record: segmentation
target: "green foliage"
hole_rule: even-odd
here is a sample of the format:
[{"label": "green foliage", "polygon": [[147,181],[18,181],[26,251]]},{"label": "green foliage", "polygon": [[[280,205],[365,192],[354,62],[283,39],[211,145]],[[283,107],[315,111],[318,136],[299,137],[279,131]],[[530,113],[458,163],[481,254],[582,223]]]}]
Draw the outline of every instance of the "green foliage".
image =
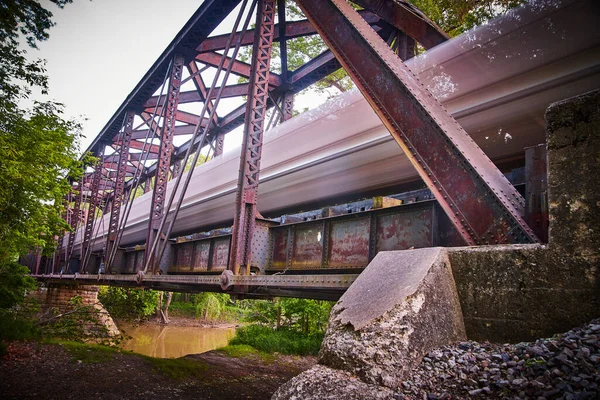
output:
[{"label": "green foliage", "polygon": [[31,315],[38,309],[34,301],[25,301],[25,295],[27,291],[34,290],[37,285],[36,281],[28,276],[28,269],[14,262],[0,263],[0,356],[3,355],[6,349],[5,341],[15,340],[30,339],[38,336],[38,330]]},{"label": "green foliage", "polygon": [[4,263],[0,263],[0,313],[15,306],[23,303],[26,292],[35,289],[37,285],[36,281],[28,275],[30,271],[25,267],[13,262],[6,262]]},{"label": "green foliage", "polygon": [[158,298],[158,292],[153,290],[147,290],[131,288],[107,287],[101,287],[98,296],[99,301],[102,303],[113,317],[130,318],[135,318],[140,319],[153,314],[156,309]]},{"label": "green foliage", "polygon": [[115,353],[121,353],[118,348],[108,346],[93,344],[88,344],[79,342],[63,341],[58,341],[54,340],[49,343],[56,343],[64,347],[71,356],[73,361],[79,361],[90,364],[101,363],[106,361],[110,361]]},{"label": "green foliage", "polygon": [[476,26],[481,25],[505,13],[510,9],[520,5],[526,2],[526,0],[466,0],[462,1],[448,0],[411,0],[412,3],[420,9],[434,22],[444,31],[452,37],[456,36]]},{"label": "green foliage", "polygon": [[[3,223],[0,227],[0,263],[14,260],[17,256],[35,248],[46,249],[47,254],[52,252],[56,236],[68,228],[60,216],[64,209],[63,198],[69,189],[69,179],[76,179],[81,172],[81,165],[76,150],[80,136],[80,127],[77,122],[63,118],[63,105],[55,102],[36,102],[31,109],[23,109],[19,104],[31,94],[32,87],[47,93],[48,84],[43,60],[29,61],[26,56],[26,50],[18,46],[21,35],[30,47],[36,48],[38,42],[48,39],[48,29],[53,26],[52,14],[37,1],[5,0],[0,7],[0,147],[3,156],[0,160],[0,219]],[[72,0],[50,0],[60,8]]]},{"label": "green foliage", "polygon": [[182,380],[193,377],[202,378],[204,372],[208,371],[208,364],[201,360],[192,360],[184,358],[171,359],[165,358],[156,358],[139,355],[143,358],[151,365],[155,371],[163,374],[172,379]]},{"label": "green foliage", "polygon": [[265,352],[270,353],[277,352],[285,354],[302,355],[316,355],[320,348],[323,337],[323,333],[313,333],[307,335],[299,332],[286,329],[275,330],[271,327],[259,325],[249,325],[237,329],[235,337],[229,343],[229,345],[248,345]]},{"label": "green foliage", "polygon": [[326,301],[289,298],[279,298],[274,301],[265,301],[257,300],[252,302],[247,312],[246,319],[249,322],[260,323],[276,329],[281,328],[306,334],[324,332],[331,309],[334,303]]},{"label": "green foliage", "polygon": [[238,305],[234,305],[230,300],[230,296],[226,294],[212,293],[205,292],[191,295],[190,294],[185,302],[183,294],[174,294],[169,313],[172,315],[178,315],[188,317],[200,318],[206,321],[217,322],[227,322],[236,321],[243,317],[245,310]]},{"label": "green foliage", "polygon": [[45,103],[36,103],[32,110],[21,110],[16,104],[0,99],[0,145],[3,155],[0,159],[0,219],[4,222],[0,228],[0,262],[5,261],[36,247],[50,249],[55,245],[54,237],[68,228],[61,216],[64,210],[63,199],[70,189],[69,179],[67,171],[80,169],[81,163],[77,158],[76,149],[80,135],[78,123],[62,119],[62,106],[51,102]]}]

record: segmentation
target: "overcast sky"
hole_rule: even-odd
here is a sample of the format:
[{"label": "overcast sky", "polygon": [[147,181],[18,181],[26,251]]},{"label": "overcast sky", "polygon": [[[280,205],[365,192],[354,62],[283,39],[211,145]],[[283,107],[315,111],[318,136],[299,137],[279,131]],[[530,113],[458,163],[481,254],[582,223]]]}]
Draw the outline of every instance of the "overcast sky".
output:
[{"label": "overcast sky", "polygon": [[65,104],[68,117],[87,117],[83,124],[85,138],[81,146],[82,151],[88,146],[126,97],[200,5],[202,0],[177,0],[173,1],[155,0],[76,0],[62,10],[45,0],[41,2],[53,12],[56,26],[50,29],[50,38],[39,45],[40,50],[28,49],[30,58],[39,57],[47,60],[47,74],[50,80],[50,98]]}]

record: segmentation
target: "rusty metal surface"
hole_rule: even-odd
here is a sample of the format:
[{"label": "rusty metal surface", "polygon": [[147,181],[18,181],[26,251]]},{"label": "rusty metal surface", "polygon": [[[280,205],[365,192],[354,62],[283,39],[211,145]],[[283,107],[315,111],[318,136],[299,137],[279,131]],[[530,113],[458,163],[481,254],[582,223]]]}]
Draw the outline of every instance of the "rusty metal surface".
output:
[{"label": "rusty metal surface", "polygon": [[[448,220],[436,210],[438,206],[434,200],[425,201],[362,211],[323,217],[316,220],[289,223],[270,228],[270,247],[267,271],[326,269],[343,269],[364,268],[379,251],[399,250],[444,245],[463,245],[461,241],[456,239],[456,230],[448,224],[443,225],[443,232],[438,232],[438,220],[442,218]],[[354,205],[369,203],[365,202],[349,203]]]},{"label": "rusty metal surface", "polygon": [[150,263],[150,271],[155,269],[152,251],[158,234],[158,229],[165,214],[164,208],[165,204],[166,191],[173,148],[173,133],[176,121],[175,115],[177,111],[184,61],[183,55],[174,55],[172,67],[170,74],[166,103],[163,118],[164,118],[160,141],[160,151],[156,173],[148,229],[148,234],[146,244],[146,263]]},{"label": "rusty metal surface", "polygon": [[372,11],[386,21],[415,40],[422,44],[424,48],[428,49],[437,45],[449,39],[449,36],[438,27],[418,9],[409,2],[401,0],[356,0],[353,2],[364,8]]},{"label": "rusty metal surface", "polygon": [[252,56],[252,70],[250,76],[250,89],[246,109],[246,115],[240,161],[240,171],[237,188],[236,207],[231,243],[232,249],[228,268],[236,274],[250,274],[250,269],[252,238],[255,220],[263,133],[267,108],[270,73],[270,66],[272,45],[274,30],[275,0],[258,0],[257,11],[256,32]]},{"label": "rusty metal surface", "polygon": [[127,168],[129,149],[133,127],[133,122],[135,115],[135,111],[128,111],[126,114],[123,130],[121,137],[121,142],[119,150],[119,158],[117,166],[117,174],[115,178],[115,188],[113,192],[108,231],[106,248],[105,253],[105,269],[107,273],[110,272],[111,265],[109,263],[109,259],[116,240],[119,227],[121,205],[123,204],[125,179],[127,174]]},{"label": "rusty metal surface", "polygon": [[[286,275],[244,276],[240,275],[231,277],[231,283],[235,286],[275,287],[288,288],[308,288],[345,290],[355,281],[359,274],[331,274],[329,275]],[[99,274],[49,275],[39,274],[32,276],[40,280],[60,282],[76,282],[82,284],[100,285],[107,284],[118,284],[126,286],[139,287],[136,281],[136,276],[129,274]],[[142,284],[144,286],[154,283],[165,283],[186,285],[178,290],[188,290],[193,286],[212,286],[214,291],[220,291],[220,275],[149,275],[144,277]]]},{"label": "rusty metal surface", "polygon": [[547,243],[548,241],[549,216],[548,211],[548,195],[547,172],[547,144],[541,144],[539,145],[525,149],[525,167],[526,203],[525,218],[527,222],[542,242]]},{"label": "rusty metal surface", "polygon": [[392,51],[352,8],[348,3],[342,0],[298,0],[298,4],[353,79],[356,84],[433,193],[454,225],[468,244],[524,243],[534,242],[538,240],[523,219],[524,209],[524,200],[483,152]]},{"label": "rusty metal surface", "polygon": [[89,198],[89,205],[81,251],[80,258],[82,262],[80,266],[80,272],[86,269],[86,263],[89,251],[90,242],[92,239],[94,224],[96,217],[96,209],[100,206],[102,199],[102,194],[99,189],[102,175],[104,148],[101,149],[99,156],[100,160],[96,165],[92,177],[91,192]]},{"label": "rusty metal surface", "polygon": [[[65,269],[68,269],[69,264],[73,251],[75,239],[81,217],[81,204],[83,193],[82,186],[83,188],[83,177],[79,185],[79,189],[74,195],[74,206],[71,215],[70,223],[71,231],[68,235],[67,247],[65,253]],[[73,194],[73,189],[71,189],[71,193]]]}]

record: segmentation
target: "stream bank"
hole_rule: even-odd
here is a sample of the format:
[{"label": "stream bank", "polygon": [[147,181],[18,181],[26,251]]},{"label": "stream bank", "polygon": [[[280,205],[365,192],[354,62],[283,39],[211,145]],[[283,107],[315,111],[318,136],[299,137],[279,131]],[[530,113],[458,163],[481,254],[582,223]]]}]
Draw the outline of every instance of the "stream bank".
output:
[{"label": "stream bank", "polygon": [[106,399],[162,399],[167,398],[190,399],[269,399],[279,386],[316,363],[316,357],[302,357],[260,353],[246,346],[237,346],[176,359],[156,359],[110,348],[76,343],[42,344],[35,342],[11,342],[8,353],[0,363],[0,391],[3,399],[79,399],[83,398]]}]

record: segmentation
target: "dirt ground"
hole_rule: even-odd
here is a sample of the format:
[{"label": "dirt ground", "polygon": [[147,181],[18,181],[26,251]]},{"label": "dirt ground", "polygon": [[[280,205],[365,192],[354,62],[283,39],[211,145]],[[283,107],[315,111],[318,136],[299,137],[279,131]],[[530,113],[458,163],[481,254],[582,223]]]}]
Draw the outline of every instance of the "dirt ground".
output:
[{"label": "dirt ground", "polygon": [[314,365],[317,360],[313,357],[295,357],[282,355],[266,356],[258,353],[228,354],[218,350],[170,361],[153,359],[126,352],[102,351],[82,345],[75,349],[59,344],[40,344],[36,342],[15,342],[10,344],[7,355],[0,361],[0,398],[5,399],[215,399],[269,399],[275,390],[292,377]]}]

